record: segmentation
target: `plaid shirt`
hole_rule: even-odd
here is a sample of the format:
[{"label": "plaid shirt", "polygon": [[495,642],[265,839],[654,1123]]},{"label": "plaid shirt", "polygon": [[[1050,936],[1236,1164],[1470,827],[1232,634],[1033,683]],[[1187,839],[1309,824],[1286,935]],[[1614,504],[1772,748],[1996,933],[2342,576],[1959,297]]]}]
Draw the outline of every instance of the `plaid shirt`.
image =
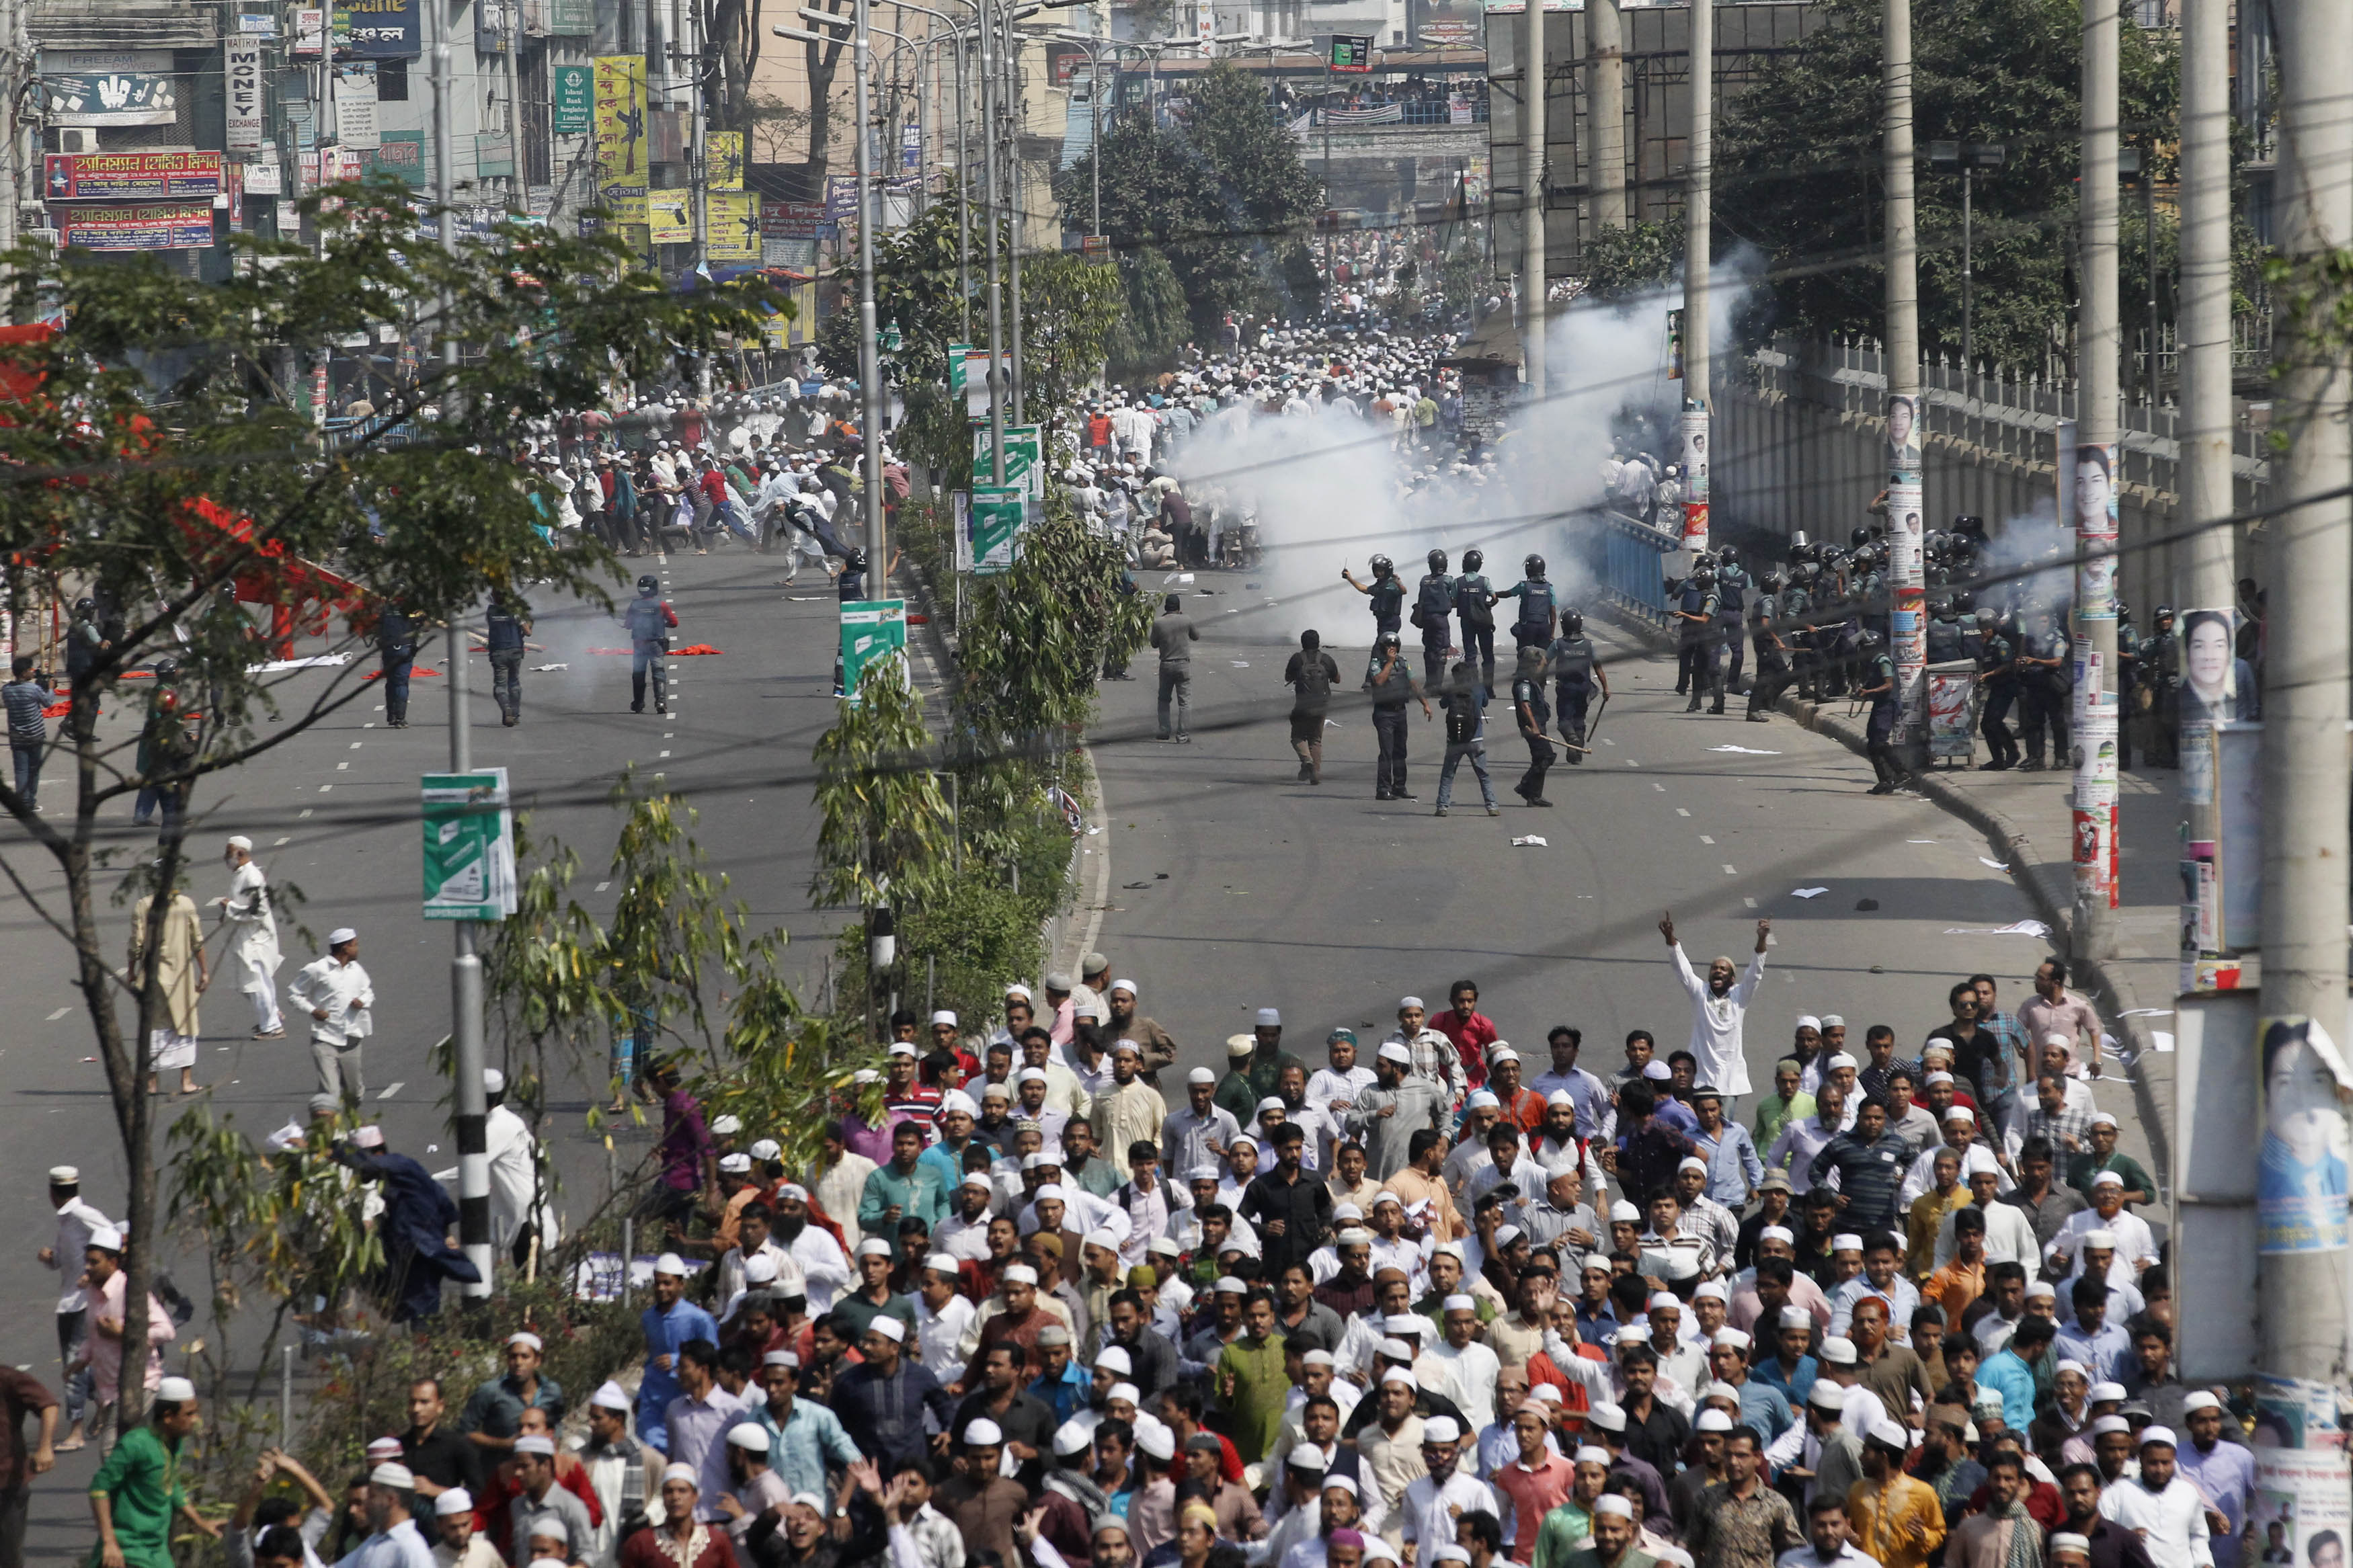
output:
[{"label": "plaid shirt", "polygon": [[1460,1053],[1444,1034],[1427,1026],[1405,1042],[1412,1056],[1412,1071],[1441,1088],[1450,1108],[1459,1104],[1467,1093],[1467,1078]]},{"label": "plaid shirt", "polygon": [[2088,1149],[2092,1112],[2086,1110],[2065,1107],[2056,1113],[2045,1113],[2039,1102],[2027,1111],[2021,1123],[2021,1142],[2038,1137],[2047,1139],[2054,1153],[2063,1156]]}]

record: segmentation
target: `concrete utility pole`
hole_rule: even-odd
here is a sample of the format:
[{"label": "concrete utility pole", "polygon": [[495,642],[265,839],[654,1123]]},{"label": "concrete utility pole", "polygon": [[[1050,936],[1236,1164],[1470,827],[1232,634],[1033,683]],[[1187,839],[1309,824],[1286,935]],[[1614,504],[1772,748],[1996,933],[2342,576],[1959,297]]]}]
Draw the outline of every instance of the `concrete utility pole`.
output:
[{"label": "concrete utility pole", "polygon": [[1886,0],[1883,17],[1883,182],[1885,192],[1884,365],[1889,442],[1885,497],[1892,604],[1890,653],[1894,668],[1900,711],[1894,746],[1905,770],[1916,773],[1926,766],[1924,438],[1922,417],[1913,109],[1914,79],[1910,0]]},{"label": "concrete utility pole", "polygon": [[1546,356],[1544,337],[1546,319],[1547,242],[1545,193],[1546,179],[1546,29],[1544,0],[1525,0],[1523,54],[1523,163],[1521,299],[1522,308],[1521,336],[1525,381],[1531,400],[1542,400],[1546,389]]},{"label": "concrete utility pole", "polygon": [[1624,113],[1624,71],[1622,22],[1617,0],[1589,0],[1586,12],[1589,55],[1588,147],[1589,151],[1588,183],[1594,231],[1625,227],[1628,223]]},{"label": "concrete utility pole", "polygon": [[2118,196],[2120,0],[2084,0],[2082,179],[2079,185],[2081,300],[2078,326],[2078,416],[2075,450],[2059,456],[2072,469],[2062,477],[2061,495],[2071,496],[2077,539],[2073,731],[2076,760],[2073,766],[2074,952],[2081,957],[2107,957],[2115,952],[2118,698],[2116,577],[2121,333],[2118,300]]},{"label": "concrete utility pole", "polygon": [[873,232],[881,201],[874,178],[871,81],[870,0],[856,0],[853,49],[857,141],[856,174],[860,194],[858,247],[862,455],[868,593],[876,598],[887,592],[888,560],[884,532],[881,410],[882,405],[874,276]]},{"label": "concrete utility pole", "polygon": [[1684,472],[1683,548],[1695,552],[1708,550],[1710,529],[1709,486],[1711,384],[1710,381],[1713,67],[1713,0],[1690,0],[1691,129],[1687,147],[1686,252],[1683,324],[1684,397],[1682,417],[1683,461]]},{"label": "concrete utility pole", "polygon": [[[2234,600],[2234,528],[2202,526],[2234,510],[2230,276],[2230,0],[2182,0],[2179,350],[2179,471],[2175,528],[2199,527],[2181,545],[2182,567],[2174,601],[2179,629],[2191,609],[2229,610]],[[2179,707],[2180,795],[2189,844],[2211,845],[2219,837],[2211,723],[2201,704],[2183,701]],[[2183,945],[2180,991],[2197,991],[2197,923],[2183,922],[2192,938]],[[2189,760],[2193,752],[2207,758],[2201,768]]]},{"label": "concrete utility pole", "polygon": [[[2270,1021],[2306,1018],[2341,1048],[2348,1040],[2348,640],[2344,588],[2353,570],[2353,501],[2342,492],[2353,462],[2346,413],[2353,366],[2341,336],[2316,342],[2289,329],[2274,343],[2282,381],[2278,410],[2292,446],[2272,467],[2275,503],[2285,508],[2271,519],[2262,764],[2263,857],[2262,1011]],[[2346,1296],[2347,1215],[2342,1201],[2306,1197],[2293,1173],[2275,1170],[2272,1130],[2309,1122],[2320,1151],[2345,1147],[2341,1085],[2314,1052],[2268,1052],[2247,1066],[2263,1073],[2265,1145],[2258,1188],[2259,1390],[2259,1406],[2336,1411],[2351,1399]],[[2339,0],[2274,0],[2282,134],[2275,210],[2282,247],[2293,263],[2310,263],[2353,242],[2353,121],[2344,104],[2344,60],[2353,57],[2353,13]],[[2256,1487],[2283,1489],[2318,1509],[2345,1497],[2348,1458],[2326,1422],[2284,1421],[2280,1447],[2256,1449]],[[2325,322],[2336,300],[2324,293],[2315,316]]]}]

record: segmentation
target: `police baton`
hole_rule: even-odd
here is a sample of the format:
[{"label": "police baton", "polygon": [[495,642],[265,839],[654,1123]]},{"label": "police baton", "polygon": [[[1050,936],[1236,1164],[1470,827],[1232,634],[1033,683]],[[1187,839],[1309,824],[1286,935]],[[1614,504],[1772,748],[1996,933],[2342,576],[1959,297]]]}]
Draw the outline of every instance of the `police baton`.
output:
[{"label": "police baton", "polygon": [[[1589,753],[1598,731],[1599,725],[1604,714],[1610,696],[1606,689],[1602,693],[1600,704],[1595,710],[1592,723],[1587,727],[1588,745],[1581,747],[1570,746],[1569,749],[1584,753]],[[1564,741],[1564,746],[1568,744]]]}]

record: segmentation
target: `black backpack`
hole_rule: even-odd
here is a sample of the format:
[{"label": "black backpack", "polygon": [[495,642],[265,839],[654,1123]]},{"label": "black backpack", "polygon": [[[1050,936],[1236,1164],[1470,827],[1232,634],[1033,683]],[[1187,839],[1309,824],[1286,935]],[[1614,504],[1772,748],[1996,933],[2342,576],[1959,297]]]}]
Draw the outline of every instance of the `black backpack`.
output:
[{"label": "black backpack", "polygon": [[1303,651],[1300,657],[1300,673],[1296,685],[1299,701],[1305,705],[1320,705],[1327,701],[1333,686],[1331,671],[1321,650]]}]

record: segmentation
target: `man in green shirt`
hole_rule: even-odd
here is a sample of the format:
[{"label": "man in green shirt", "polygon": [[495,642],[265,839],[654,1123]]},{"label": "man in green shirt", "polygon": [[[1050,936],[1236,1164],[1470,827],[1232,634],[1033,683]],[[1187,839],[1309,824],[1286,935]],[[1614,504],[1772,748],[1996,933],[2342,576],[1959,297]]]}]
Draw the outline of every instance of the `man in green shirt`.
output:
[{"label": "man in green shirt", "polygon": [[166,1377],[161,1381],[148,1422],[127,1432],[98,1470],[89,1490],[100,1543],[90,1560],[90,1568],[174,1568],[170,1543],[173,1517],[176,1511],[191,1529],[217,1541],[222,1531],[198,1516],[191,1507],[179,1474],[185,1443],[201,1426],[195,1390],[186,1378]]},{"label": "man in green shirt", "polygon": [[1251,1059],[1257,1045],[1252,1036],[1237,1034],[1228,1038],[1229,1070],[1219,1083],[1213,1096],[1213,1104],[1228,1110],[1239,1126],[1254,1125],[1259,1100],[1265,1098],[1253,1087],[1250,1074]]},{"label": "man in green shirt", "polygon": [[913,1121],[902,1121],[892,1128],[892,1160],[867,1175],[857,1215],[860,1230],[869,1237],[897,1238],[900,1221],[910,1216],[921,1219],[929,1232],[948,1215],[948,1205],[938,1169],[923,1163],[923,1134]]},{"label": "man in green shirt", "polygon": [[2067,1182],[2088,1200],[2093,1197],[2092,1184],[2095,1177],[2105,1171],[2115,1171],[2124,1182],[2123,1202],[2127,1208],[2154,1201],[2155,1184],[2146,1170],[2129,1156],[2117,1152],[2118,1123],[2115,1115],[2102,1110],[2093,1117],[2089,1132],[2091,1150],[2070,1157]]},{"label": "man in green shirt", "polygon": [[[1546,1537],[1540,1535],[1532,1568],[1657,1568],[1658,1559],[1633,1548],[1637,1527],[1631,1500],[1613,1493],[1601,1496],[1594,1502],[1591,1516],[1591,1545],[1559,1555],[1546,1556]],[[1575,1506],[1572,1500],[1547,1516],[1546,1526],[1566,1508]]]},{"label": "man in green shirt", "polygon": [[1214,1374],[1219,1405],[1227,1416],[1226,1433],[1244,1466],[1261,1461],[1278,1436],[1291,1386],[1284,1353],[1285,1337],[1277,1330],[1274,1300],[1262,1290],[1251,1293],[1244,1307],[1241,1334],[1220,1350]]},{"label": "man in green shirt", "polygon": [[1754,1126],[1757,1149],[1768,1150],[1785,1125],[1793,1121],[1800,1121],[1816,1114],[1818,1108],[1814,1096],[1799,1090],[1801,1066],[1795,1058],[1783,1058],[1776,1064],[1773,1092],[1760,1098]]}]

